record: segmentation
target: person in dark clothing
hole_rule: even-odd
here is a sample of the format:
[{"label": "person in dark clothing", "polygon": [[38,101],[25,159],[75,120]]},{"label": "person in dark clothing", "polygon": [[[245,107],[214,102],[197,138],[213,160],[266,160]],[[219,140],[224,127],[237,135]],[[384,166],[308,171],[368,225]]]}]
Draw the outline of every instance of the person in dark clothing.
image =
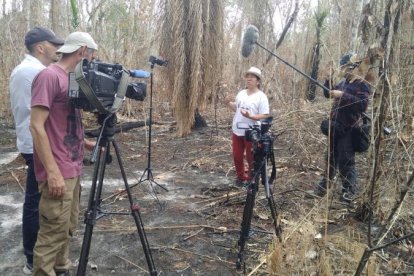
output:
[{"label": "person in dark clothing", "polygon": [[330,148],[327,157],[329,160],[329,169],[327,173],[316,187],[315,193],[320,196],[325,196],[328,183],[334,178],[337,172],[342,180],[342,194],[341,201],[350,202],[357,192],[357,178],[355,168],[355,151],[352,144],[352,136],[351,129],[356,126],[361,118],[361,114],[367,109],[370,92],[370,86],[362,79],[355,76],[352,72],[359,64],[357,55],[347,54],[342,57],[340,61],[341,70],[344,75],[340,82],[332,86],[330,85],[331,81],[327,79],[325,86],[333,89],[331,90],[325,90],[324,94],[326,98],[333,98],[333,104],[330,116]]}]

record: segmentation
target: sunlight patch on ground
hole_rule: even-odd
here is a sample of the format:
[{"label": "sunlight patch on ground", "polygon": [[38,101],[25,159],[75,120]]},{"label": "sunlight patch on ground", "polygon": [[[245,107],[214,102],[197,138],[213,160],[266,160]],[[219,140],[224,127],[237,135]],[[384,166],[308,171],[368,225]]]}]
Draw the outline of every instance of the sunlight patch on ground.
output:
[{"label": "sunlight patch on ground", "polygon": [[22,202],[16,201],[14,197],[10,195],[0,195],[0,208],[1,212],[0,217],[0,231],[3,235],[13,230],[17,226],[21,225],[22,221]]},{"label": "sunlight patch on ground", "polygon": [[16,159],[19,154],[19,152],[9,152],[7,153],[2,153],[0,157],[0,165],[4,165],[8,164]]},{"label": "sunlight patch on ground", "polygon": [[[122,178],[121,174],[119,174],[119,178],[108,177],[104,177],[103,185],[105,190],[105,187],[120,187],[120,188],[124,187],[124,182]],[[168,186],[168,184],[171,180],[174,174],[168,173],[163,173],[165,174],[157,175],[155,176],[154,181],[163,186]],[[129,185],[133,185],[139,182],[140,179],[143,172],[134,172],[135,177],[127,177],[127,181]],[[89,176],[84,175],[81,178],[82,187],[89,188],[91,187],[92,183],[92,178]],[[145,180],[147,179],[146,174],[143,178],[143,180],[142,184],[146,184],[150,181]]]},{"label": "sunlight patch on ground", "polygon": [[[103,188],[110,187],[110,188],[119,187],[121,188],[124,187],[124,183],[122,178],[120,175],[119,178],[106,178],[105,176],[103,183]],[[88,177],[82,177],[81,184],[82,182],[82,187],[86,188],[90,188],[92,184],[92,179]],[[139,182],[134,178],[130,178],[128,179],[127,180],[129,185],[133,184],[137,182]]]}]

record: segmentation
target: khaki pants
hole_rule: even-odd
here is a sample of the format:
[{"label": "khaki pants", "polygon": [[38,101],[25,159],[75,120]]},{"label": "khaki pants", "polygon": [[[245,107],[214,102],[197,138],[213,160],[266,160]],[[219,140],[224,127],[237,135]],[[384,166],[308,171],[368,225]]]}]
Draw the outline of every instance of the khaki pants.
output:
[{"label": "khaki pants", "polygon": [[71,263],[68,258],[69,252],[69,243],[77,224],[79,210],[80,188],[80,178],[76,177],[69,179],[65,179],[66,191],[63,198],[57,199],[51,198],[49,194],[47,182],[39,182],[39,189],[41,192],[41,197],[39,205],[40,227],[38,234],[37,241],[34,250],[34,262],[33,275],[38,276],[46,275],[51,276],[56,276],[55,270],[66,270],[70,268]]}]

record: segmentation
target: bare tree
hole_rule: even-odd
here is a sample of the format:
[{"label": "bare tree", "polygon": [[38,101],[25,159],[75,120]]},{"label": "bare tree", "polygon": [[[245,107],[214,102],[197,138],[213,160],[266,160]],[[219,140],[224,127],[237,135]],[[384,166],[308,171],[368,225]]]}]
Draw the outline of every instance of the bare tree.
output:
[{"label": "bare tree", "polygon": [[56,34],[60,36],[64,36],[65,32],[63,31],[65,30],[64,23],[64,21],[65,23],[63,10],[64,10],[63,2],[59,0],[50,0],[50,14],[51,28]]},{"label": "bare tree", "polygon": [[172,98],[174,113],[177,120],[177,135],[184,136],[189,134],[193,125],[197,110],[204,108],[210,93],[214,93],[217,80],[215,76],[220,76],[218,59],[221,47],[221,43],[223,10],[221,1],[212,0],[206,1],[196,0],[198,1],[183,0],[185,1],[165,1],[164,21],[162,29],[161,53],[170,61],[170,66],[172,69],[166,72],[167,77],[170,85],[166,97]]},{"label": "bare tree", "polygon": [[43,24],[43,19],[42,21],[43,15],[43,9],[44,5],[43,0],[39,0],[37,1],[30,1],[30,9],[29,24],[30,28],[32,28],[36,26],[42,26]]},{"label": "bare tree", "polygon": [[[318,78],[320,59],[321,59],[320,55],[321,47],[321,38],[325,20],[329,13],[325,10],[318,10],[314,15],[315,24],[316,30],[316,41],[313,46],[310,53],[309,52],[311,63],[310,76],[314,79]],[[307,89],[307,99],[311,101],[315,100],[316,90],[316,85],[313,81],[309,81]]]}]

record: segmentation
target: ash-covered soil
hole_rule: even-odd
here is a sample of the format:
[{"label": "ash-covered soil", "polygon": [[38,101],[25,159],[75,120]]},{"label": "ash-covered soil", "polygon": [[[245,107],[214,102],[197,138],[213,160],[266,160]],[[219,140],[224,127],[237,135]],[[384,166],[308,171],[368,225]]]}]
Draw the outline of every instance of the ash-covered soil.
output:
[{"label": "ash-covered soil", "polygon": [[[235,265],[238,250],[237,245],[246,193],[245,189],[233,186],[234,172],[231,153],[231,117],[221,121],[208,120],[209,127],[193,131],[188,137],[176,138],[174,121],[153,124],[151,162],[150,168],[155,181],[148,181],[147,128],[141,127],[116,134],[114,139],[121,149],[121,156],[134,202],[138,205],[156,269],[160,275],[238,275]],[[273,184],[276,205],[280,213],[283,231],[283,245],[275,243],[273,223],[262,186],[257,194],[251,233],[246,248],[246,271],[258,275],[267,275],[270,267],[280,275],[302,274],[311,275],[320,271],[322,260],[330,266],[333,274],[352,274],[364,247],[366,225],[352,219],[348,209],[337,201],[339,184],[334,192],[334,200],[319,199],[310,192],[320,179],[324,169],[324,139],[317,130],[309,129],[309,135],[294,128],[281,128],[275,123],[273,131],[276,137],[274,145],[278,178]],[[13,129],[3,126],[0,130],[0,211],[0,275],[21,275],[25,260],[22,247],[21,220],[25,178],[25,168],[23,160],[16,152]],[[98,220],[94,227],[87,271],[87,275],[148,275],[148,267],[134,220],[131,215],[108,214]],[[106,212],[127,212],[131,209],[125,193],[119,193],[125,186],[112,148],[113,163],[106,165],[103,187],[101,209]],[[70,257],[74,264],[71,272],[75,276],[84,234],[84,213],[88,204],[94,165],[85,166],[82,178],[82,197],[78,228],[72,240]],[[331,235],[328,240],[322,240],[326,233]],[[360,176],[364,177],[367,173],[360,170]],[[361,154],[357,162],[364,162]]]},{"label": "ash-covered soil", "polygon": [[[115,139],[119,146],[129,185],[135,185],[131,190],[133,199],[139,206],[142,220],[156,269],[162,275],[237,275],[235,265],[242,212],[246,191],[232,185],[234,176],[231,154],[230,125],[218,128],[210,127],[197,130],[186,138],[176,138],[174,124],[167,123],[160,125],[153,125],[151,164],[150,168],[155,181],[148,181],[148,171],[143,171],[148,167],[146,135],[148,130],[144,127],[116,134]],[[1,240],[0,275],[20,275],[25,259],[22,252],[21,229],[21,213],[24,195],[25,167],[22,158],[15,152],[13,130],[3,130],[1,149],[2,161],[0,175]],[[98,220],[94,228],[87,275],[145,275],[148,268],[135,223],[132,216],[108,214]],[[255,217],[252,224],[252,234],[247,247],[247,267],[253,267],[260,262],[259,256],[268,251],[273,237],[273,228],[263,193],[259,193]],[[125,193],[118,194],[124,187],[121,172],[112,147],[113,162],[107,165],[104,178],[101,209],[107,212],[129,212],[129,202]],[[88,204],[94,166],[85,166],[82,178],[82,189],[81,208],[78,229],[73,237],[70,257],[75,264],[72,272],[75,273],[81,249],[84,231],[84,212]],[[137,185],[140,179],[145,180]]]}]

